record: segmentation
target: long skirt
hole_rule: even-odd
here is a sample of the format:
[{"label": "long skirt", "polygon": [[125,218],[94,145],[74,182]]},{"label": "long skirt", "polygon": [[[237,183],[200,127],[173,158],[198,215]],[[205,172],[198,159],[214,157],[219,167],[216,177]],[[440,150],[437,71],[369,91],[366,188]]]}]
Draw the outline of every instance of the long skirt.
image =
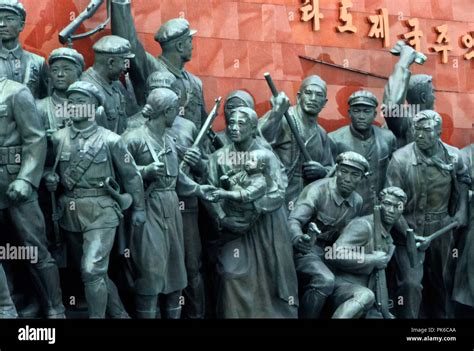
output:
[{"label": "long skirt", "polygon": [[269,214],[262,214],[255,224],[245,233],[232,240],[223,243],[219,250],[217,271],[219,275],[217,303],[217,318],[297,318],[298,299],[297,284],[297,278],[293,260],[293,249],[289,237],[289,232],[285,210],[283,206]]},{"label": "long skirt", "polygon": [[133,235],[131,252],[133,260],[137,268],[138,277],[135,283],[135,290],[137,294],[146,295],[166,294],[184,289],[187,284],[187,278],[185,266],[183,231],[182,217],[180,211],[178,198],[175,191],[167,191],[159,192],[155,191],[150,194],[146,202],[147,220],[140,231],[135,231]]}]

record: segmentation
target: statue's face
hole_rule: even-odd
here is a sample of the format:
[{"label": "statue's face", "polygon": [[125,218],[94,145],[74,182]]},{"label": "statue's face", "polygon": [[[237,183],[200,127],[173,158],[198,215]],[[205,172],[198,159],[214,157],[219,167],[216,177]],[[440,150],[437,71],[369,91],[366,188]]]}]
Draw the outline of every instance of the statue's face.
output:
[{"label": "statue's face", "polygon": [[250,122],[246,116],[241,113],[233,113],[229,119],[227,126],[227,133],[230,138],[232,142],[237,143],[244,142],[251,138],[254,131],[252,127]]},{"label": "statue's face", "polygon": [[15,13],[11,11],[5,10],[0,10],[0,38],[3,40],[12,40],[18,38],[24,27],[24,24],[20,16]]},{"label": "statue's face", "polygon": [[171,128],[178,114],[178,101],[177,98],[165,112],[165,124],[167,128]]},{"label": "statue's face", "polygon": [[128,60],[122,57],[113,57],[113,59],[110,64],[109,67],[109,79],[113,80],[117,80],[119,79],[121,74],[126,70],[126,64]]},{"label": "statue's face", "polygon": [[224,108],[224,112],[227,117],[231,115],[232,111],[239,107],[246,107],[245,103],[239,98],[237,97],[233,97],[226,102]]},{"label": "statue's face", "polygon": [[357,187],[361,181],[363,177],[363,173],[360,169],[343,164],[339,164],[337,167],[336,178],[336,182],[339,193],[344,197],[349,196]]},{"label": "statue's face", "polygon": [[416,123],[414,127],[415,139],[416,145],[422,150],[428,150],[434,147],[438,141],[440,137],[440,133],[433,120],[423,120],[418,123]]},{"label": "statue's face", "polygon": [[381,206],[381,218],[383,222],[389,225],[396,223],[403,213],[404,207],[403,202],[396,197],[392,195],[388,194],[389,195],[385,195],[380,204]]},{"label": "statue's face", "polygon": [[55,89],[59,91],[66,91],[71,84],[75,82],[79,79],[79,71],[77,67],[74,63],[69,60],[63,59],[56,59],[51,65],[51,72],[52,82]]},{"label": "statue's face", "polygon": [[324,107],[327,101],[326,94],[322,88],[316,85],[307,85],[303,90],[298,93],[298,103],[301,107],[304,112],[312,116],[317,116]]},{"label": "statue's face", "polygon": [[359,105],[352,105],[349,110],[349,114],[351,118],[354,129],[358,131],[362,132],[366,131],[370,129],[376,117],[376,108],[372,106],[357,104]]},{"label": "statue's face", "polygon": [[95,119],[95,114],[97,107],[97,102],[95,98],[79,92],[74,92],[69,95],[68,100],[68,115],[73,123],[77,123],[89,120],[91,121]]},{"label": "statue's face", "polygon": [[183,41],[183,50],[182,57],[185,63],[191,61],[192,57],[193,45],[193,37],[191,36],[187,36]]}]

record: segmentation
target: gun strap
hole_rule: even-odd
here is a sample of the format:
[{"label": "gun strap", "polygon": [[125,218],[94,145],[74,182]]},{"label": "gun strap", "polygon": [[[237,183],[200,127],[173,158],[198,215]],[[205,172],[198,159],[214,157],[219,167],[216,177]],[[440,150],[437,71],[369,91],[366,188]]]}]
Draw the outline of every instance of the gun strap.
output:
[{"label": "gun strap", "polygon": [[66,185],[69,190],[72,190],[92,164],[95,158],[104,146],[104,142],[101,135],[100,131],[98,131],[94,141],[90,145],[86,152],[80,151],[76,156],[71,162],[67,169],[65,170],[64,174],[64,178]]}]

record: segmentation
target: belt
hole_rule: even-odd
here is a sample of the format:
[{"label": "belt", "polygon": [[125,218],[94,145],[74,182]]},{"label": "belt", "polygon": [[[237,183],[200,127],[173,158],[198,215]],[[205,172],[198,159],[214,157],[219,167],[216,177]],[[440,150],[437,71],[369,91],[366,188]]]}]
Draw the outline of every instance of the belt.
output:
[{"label": "belt", "polygon": [[0,147],[0,165],[19,165],[21,164],[21,160],[22,148],[21,146],[12,146],[8,147]]},{"label": "belt", "polygon": [[425,213],[425,220],[426,222],[430,222],[439,221],[443,219],[447,216],[449,216],[448,212],[441,212],[437,213]]},{"label": "belt", "polygon": [[65,191],[65,195],[69,197],[76,198],[91,197],[106,196],[111,194],[105,189],[100,188],[94,189],[84,189],[80,188],[78,189],[74,189],[70,191],[68,190]]}]

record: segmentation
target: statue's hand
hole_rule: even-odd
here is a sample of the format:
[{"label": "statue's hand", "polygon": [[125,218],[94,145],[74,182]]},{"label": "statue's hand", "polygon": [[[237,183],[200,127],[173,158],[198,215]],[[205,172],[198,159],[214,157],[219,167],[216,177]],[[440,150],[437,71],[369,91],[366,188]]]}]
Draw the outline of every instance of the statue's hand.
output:
[{"label": "statue's hand", "polygon": [[183,160],[191,167],[195,167],[199,162],[201,159],[201,153],[199,149],[197,148],[190,148],[185,152]]},{"label": "statue's hand", "polygon": [[308,237],[304,235],[299,235],[295,237],[294,237],[292,243],[293,241],[293,246],[294,250],[303,254],[308,254],[311,250],[312,249],[311,240],[308,240]]},{"label": "statue's hand", "polygon": [[378,269],[384,269],[387,267],[388,263],[390,260],[390,256],[386,253],[382,251],[375,251],[374,250],[373,255],[375,255],[374,262],[375,268]]},{"label": "statue's hand", "polygon": [[247,223],[247,221],[242,218],[238,217],[224,217],[221,221],[221,226],[229,231],[237,233],[246,231],[249,227],[249,223]]},{"label": "statue's hand", "polygon": [[15,203],[20,203],[25,201],[31,196],[33,189],[32,185],[26,181],[21,179],[16,179],[16,180],[12,182],[9,186],[7,190],[7,195],[10,200]]},{"label": "statue's hand", "polygon": [[146,211],[144,210],[133,210],[132,215],[132,225],[137,226],[143,225],[146,221]]},{"label": "statue's hand", "polygon": [[160,162],[153,162],[153,163],[145,167],[144,172],[144,178],[148,180],[154,180],[159,177],[164,175],[164,163]]},{"label": "statue's hand", "polygon": [[465,214],[459,211],[454,215],[453,220],[454,222],[455,220],[458,224],[459,225],[455,228],[457,229],[467,226],[468,222],[468,218]]},{"label": "statue's hand", "polygon": [[327,172],[326,168],[319,163],[320,162],[312,161],[308,161],[310,162],[305,162],[303,165],[303,175],[305,179],[312,181],[319,179],[320,179],[326,176]]},{"label": "statue's hand", "polygon": [[53,192],[55,192],[57,189],[58,184],[60,179],[59,178],[58,174],[54,173],[47,173],[44,178],[46,187],[48,191]]},{"label": "statue's hand", "polygon": [[197,192],[197,196],[206,201],[213,202],[217,202],[219,199],[216,195],[217,188],[211,185],[200,185]]},{"label": "statue's hand", "polygon": [[282,115],[288,110],[291,105],[290,99],[288,97],[284,92],[280,92],[277,97],[272,97],[270,101],[271,101],[272,107],[272,111],[280,115]]},{"label": "statue's hand", "polygon": [[400,62],[406,66],[407,67],[414,63],[417,55],[417,53],[415,49],[409,45],[405,43],[404,43],[399,46],[401,46],[400,55]]},{"label": "statue's hand", "polygon": [[426,238],[422,236],[415,235],[414,238],[415,238],[416,246],[419,252],[420,251],[426,251],[426,250],[429,246],[429,242],[427,242]]}]

